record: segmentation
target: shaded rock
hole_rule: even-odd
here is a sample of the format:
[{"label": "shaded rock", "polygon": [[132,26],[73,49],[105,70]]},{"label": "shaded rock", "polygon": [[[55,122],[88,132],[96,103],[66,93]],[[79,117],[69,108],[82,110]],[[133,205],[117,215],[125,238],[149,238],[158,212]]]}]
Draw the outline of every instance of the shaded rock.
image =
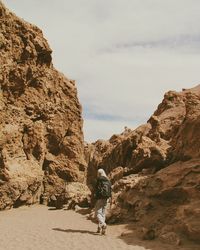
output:
[{"label": "shaded rock", "polygon": [[144,227],[140,229],[141,236],[140,234],[141,239],[146,240],[153,240],[155,237],[155,231],[152,229],[144,228]]},{"label": "shaded rock", "polygon": [[91,201],[90,199],[91,193],[88,187],[84,184],[77,182],[72,182],[68,183],[65,183],[65,186],[61,194],[60,192],[56,194],[51,196],[47,204],[50,206],[56,207],[58,209],[63,208],[65,204],[65,208],[72,209],[73,209],[78,206],[84,207],[88,207]]},{"label": "shaded rock", "polygon": [[120,236],[123,237],[130,236],[134,233],[133,232],[132,230],[125,230],[127,231],[123,231]]},{"label": "shaded rock", "polygon": [[116,168],[111,172],[109,176],[108,176],[111,182],[113,183],[119,180],[123,177],[124,171],[123,167],[118,167]]},{"label": "shaded rock", "polygon": [[181,206],[177,212],[177,216],[179,220],[180,225],[180,229],[187,235],[189,239],[200,242],[199,236],[200,234],[200,204],[199,200],[195,201],[187,205]]},{"label": "shaded rock", "polygon": [[77,212],[84,215],[89,214],[91,213],[91,209],[87,207],[81,207],[77,205],[76,204],[74,208],[75,212]]},{"label": "shaded rock", "polygon": [[164,243],[170,244],[176,246],[180,245],[181,241],[177,234],[173,232],[169,232],[167,233],[161,234],[159,237],[160,240]]}]

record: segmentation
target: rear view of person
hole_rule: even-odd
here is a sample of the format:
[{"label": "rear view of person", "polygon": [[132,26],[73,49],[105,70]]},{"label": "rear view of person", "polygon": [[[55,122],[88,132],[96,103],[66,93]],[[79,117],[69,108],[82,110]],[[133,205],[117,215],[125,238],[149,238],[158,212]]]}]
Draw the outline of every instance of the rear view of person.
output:
[{"label": "rear view of person", "polygon": [[97,173],[97,180],[95,188],[95,197],[96,201],[95,210],[95,214],[98,221],[98,226],[97,233],[101,233],[101,234],[105,235],[107,226],[105,221],[106,219],[106,208],[108,201],[108,200],[111,196],[111,184],[104,170],[103,169],[99,169]]}]

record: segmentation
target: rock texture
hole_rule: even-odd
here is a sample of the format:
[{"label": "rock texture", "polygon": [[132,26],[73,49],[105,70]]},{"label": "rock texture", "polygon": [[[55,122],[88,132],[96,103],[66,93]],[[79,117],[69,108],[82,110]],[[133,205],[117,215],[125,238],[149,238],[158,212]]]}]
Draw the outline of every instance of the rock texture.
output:
[{"label": "rock texture", "polygon": [[127,128],[122,134],[112,136],[109,141],[98,141],[92,144],[86,145],[85,149],[86,159],[88,163],[88,183],[91,189],[93,185],[92,181],[98,168],[103,167],[109,175],[113,185],[113,205],[108,217],[110,222],[118,222],[126,220],[133,221],[140,236],[144,239],[153,239],[157,237],[164,242],[176,245],[181,244],[181,234],[186,235],[188,239],[192,240],[199,241],[200,229],[200,118],[200,84],[197,87],[179,92],[170,91],[166,93],[162,102],[146,124],[142,125],[133,131]]},{"label": "rock texture", "polygon": [[66,78],[53,67],[51,54],[52,52],[40,29],[35,26],[24,21],[13,14],[0,2],[0,113],[0,209],[14,206],[16,207],[22,204],[32,204],[40,199],[45,203],[52,194],[57,195],[63,191],[65,182],[85,182],[86,170],[86,166],[84,158],[84,151],[82,125],[81,106],[77,98],[77,90],[74,81]]},{"label": "rock texture", "polygon": [[29,24],[8,11],[0,1],[0,130],[0,209],[4,209],[37,202],[50,203],[57,207],[62,207],[63,202],[67,203],[69,208],[88,205],[90,192],[99,167],[104,168],[109,175],[113,185],[113,203],[107,219],[111,222],[132,221],[135,228],[135,233],[144,240],[151,240],[158,238],[163,242],[178,246],[185,238],[199,243],[200,227],[200,101],[200,85],[192,89],[186,89],[181,92],[170,91],[166,93],[162,102],[146,124],[142,125],[135,130],[126,128],[122,134],[113,136],[107,141],[99,140],[92,144],[86,144],[84,149],[82,126],[81,107],[77,98],[77,91],[74,81],[66,78],[53,67],[50,47],[39,29],[33,25]]}]

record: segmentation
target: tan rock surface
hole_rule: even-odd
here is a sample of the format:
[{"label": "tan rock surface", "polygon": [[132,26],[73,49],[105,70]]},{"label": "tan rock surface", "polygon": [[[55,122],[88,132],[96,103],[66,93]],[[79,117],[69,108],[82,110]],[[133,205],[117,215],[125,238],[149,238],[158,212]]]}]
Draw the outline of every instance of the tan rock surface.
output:
[{"label": "tan rock surface", "polygon": [[85,181],[86,169],[83,151],[84,150],[83,141],[81,107],[77,97],[77,92],[74,80],[68,79],[54,68],[52,63],[51,50],[40,29],[35,26],[24,21],[13,14],[0,2],[0,87],[0,186],[0,209],[15,206],[22,204],[38,202],[42,193],[43,199],[47,199],[53,194],[58,194],[62,192],[64,188],[64,180],[70,182]]},{"label": "tan rock surface", "polygon": [[113,184],[113,200],[112,209],[109,213],[108,218],[111,223],[127,221],[132,221],[136,231],[139,236],[145,239],[158,238],[162,241],[174,245],[178,245],[188,240],[192,240],[198,243],[200,232],[200,220],[198,207],[200,207],[200,144],[200,84],[197,87],[179,92],[170,91],[166,93],[162,102],[146,124],[134,130],[126,129],[122,134],[112,136],[109,141],[98,141],[85,147],[88,164],[91,171],[88,175],[88,182],[92,190],[92,180],[96,171],[99,167],[103,167],[108,174]]},{"label": "tan rock surface", "polygon": [[[108,141],[100,140],[92,144],[85,144],[85,153],[83,141],[81,107],[77,97],[77,91],[74,81],[66,78],[53,67],[50,47],[38,28],[17,17],[6,9],[0,1],[0,113],[0,209],[3,209],[41,202],[47,204],[49,200],[55,206],[61,208],[64,202],[68,204],[68,208],[73,208],[82,211],[77,205],[86,206],[90,201],[90,191],[88,187],[92,190],[98,167],[103,167],[108,174],[113,184],[113,203],[108,215],[108,222],[112,223],[128,221],[133,223],[127,226],[127,231],[121,236],[126,237],[138,236],[141,240],[152,240],[158,238],[162,241],[176,248],[190,240],[199,244],[200,226],[199,200],[200,196],[200,149],[200,86],[180,92],[170,91],[166,93],[162,102],[146,124],[142,125],[135,130],[126,128],[122,134],[112,136]],[[119,250],[125,247],[119,244]],[[35,231],[30,237],[34,239]],[[73,234],[69,234],[69,242]],[[113,244],[118,248],[114,241],[109,247]],[[88,236],[83,243],[88,240]]]}]

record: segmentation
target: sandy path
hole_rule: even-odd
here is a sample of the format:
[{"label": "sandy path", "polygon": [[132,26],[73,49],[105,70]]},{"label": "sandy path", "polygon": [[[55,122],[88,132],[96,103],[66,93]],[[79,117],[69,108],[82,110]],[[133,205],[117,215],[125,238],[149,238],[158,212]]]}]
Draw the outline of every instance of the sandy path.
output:
[{"label": "sandy path", "polygon": [[94,234],[96,229],[96,225],[90,221],[86,220],[85,216],[78,214],[73,211],[59,210],[48,210],[48,208],[44,206],[34,206],[30,207],[24,207],[7,211],[0,212],[0,250],[50,250],[100,250],[140,250],[144,250],[145,248],[138,246],[129,245],[114,235],[111,228],[108,228],[108,232],[106,236],[103,236]]}]

